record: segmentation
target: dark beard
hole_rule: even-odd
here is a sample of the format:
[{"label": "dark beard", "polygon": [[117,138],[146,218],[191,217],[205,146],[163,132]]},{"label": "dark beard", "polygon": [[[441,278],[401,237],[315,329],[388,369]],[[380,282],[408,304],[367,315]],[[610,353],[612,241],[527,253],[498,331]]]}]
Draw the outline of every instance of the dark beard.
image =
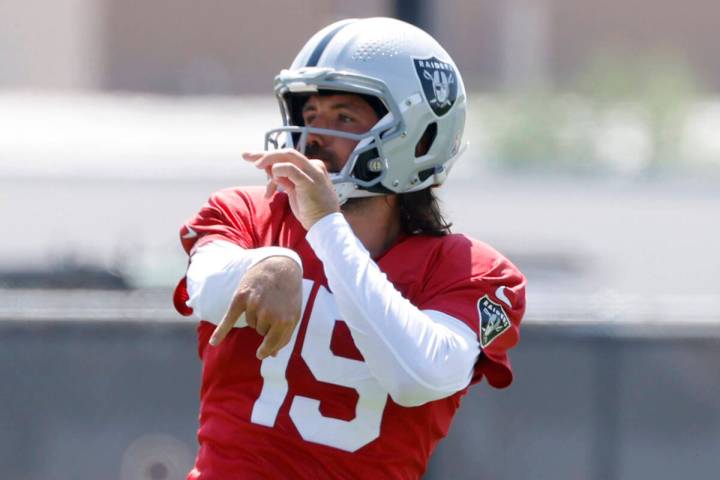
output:
[{"label": "dark beard", "polygon": [[367,208],[369,203],[374,197],[359,197],[357,198],[349,198],[341,207],[341,211],[345,213],[352,213],[363,212]]},{"label": "dark beard", "polygon": [[317,144],[314,143],[306,145],[304,155],[310,159],[317,159],[321,160],[325,163],[327,168],[330,173],[336,173],[341,170],[343,163],[332,151],[319,147]]}]

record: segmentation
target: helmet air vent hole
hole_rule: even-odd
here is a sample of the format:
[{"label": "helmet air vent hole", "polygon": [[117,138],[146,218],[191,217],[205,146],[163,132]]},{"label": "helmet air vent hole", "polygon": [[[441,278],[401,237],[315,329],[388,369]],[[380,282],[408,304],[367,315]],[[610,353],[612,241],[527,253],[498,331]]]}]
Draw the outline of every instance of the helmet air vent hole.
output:
[{"label": "helmet air vent hole", "polygon": [[427,127],[424,132],[420,139],[416,145],[415,150],[415,156],[416,158],[424,155],[428,153],[436,137],[437,133],[437,122],[431,122]]},{"label": "helmet air vent hole", "polygon": [[421,183],[422,182],[423,182],[428,178],[435,173],[435,167],[427,169],[418,172],[418,177]]}]

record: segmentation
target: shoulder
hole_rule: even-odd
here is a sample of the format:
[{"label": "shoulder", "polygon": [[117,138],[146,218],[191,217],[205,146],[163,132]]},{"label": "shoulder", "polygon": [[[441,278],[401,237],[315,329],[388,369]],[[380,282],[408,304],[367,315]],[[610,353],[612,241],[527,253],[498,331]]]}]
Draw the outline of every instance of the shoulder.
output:
[{"label": "shoulder", "polygon": [[293,220],[286,193],[277,193],[268,199],[264,197],[265,187],[233,187],[220,190],[212,194],[195,215],[185,222],[180,231],[181,242],[186,252],[190,253],[201,245],[214,240],[225,240],[247,248],[254,248],[267,244],[269,234],[278,230],[279,226]]},{"label": "shoulder", "polygon": [[210,197],[208,203],[221,207],[232,208],[238,210],[256,211],[268,209],[271,210],[284,210],[289,207],[287,195],[281,192],[276,193],[269,199],[265,198],[265,187],[259,186],[236,186],[219,190],[213,193]]},{"label": "shoulder", "polygon": [[404,239],[379,260],[379,266],[398,289],[419,307],[436,304],[441,299],[455,298],[467,304],[475,303],[486,294],[494,294],[500,286],[516,291],[518,304],[524,304],[524,292],[525,278],[518,268],[500,252],[487,244],[462,234],[452,234],[440,237],[415,236]]},{"label": "shoulder", "polygon": [[425,270],[427,274],[433,276],[441,274],[460,279],[480,278],[490,275],[495,275],[500,271],[507,275],[521,275],[520,270],[501,253],[490,245],[463,234],[450,234],[439,237],[431,237],[423,236],[411,237],[405,241],[404,255],[408,254],[425,259]]},{"label": "shoulder", "polygon": [[509,296],[513,297],[513,307],[520,307],[524,310],[526,279],[518,267],[510,261],[507,257],[491,246],[467,236],[454,234],[443,237],[437,253],[433,256],[435,260],[428,268],[429,277],[426,284],[429,290],[438,293],[450,290],[467,292],[470,296],[479,298],[486,295],[494,298],[498,297],[498,288],[502,288],[503,292],[507,291]]},{"label": "shoulder", "polygon": [[517,283],[524,282],[524,277],[517,266],[510,261],[506,256],[491,246],[485,243],[463,235],[452,235],[447,247],[450,257],[461,257],[465,251],[471,264],[471,274],[473,277],[496,281],[504,279],[511,281],[511,283]]},{"label": "shoulder", "polygon": [[440,238],[441,240],[439,247],[441,253],[445,261],[451,263],[471,261],[473,265],[474,272],[479,273],[484,270],[488,270],[497,262],[505,260],[504,256],[494,248],[487,244],[463,234],[451,234]]},{"label": "shoulder", "polygon": [[265,187],[254,186],[248,187],[242,187],[227,188],[217,191],[210,196],[207,205],[218,212],[230,223],[244,223],[251,222],[257,226],[286,221],[289,217],[293,217],[287,195],[282,192],[277,192],[270,198],[265,198]]}]

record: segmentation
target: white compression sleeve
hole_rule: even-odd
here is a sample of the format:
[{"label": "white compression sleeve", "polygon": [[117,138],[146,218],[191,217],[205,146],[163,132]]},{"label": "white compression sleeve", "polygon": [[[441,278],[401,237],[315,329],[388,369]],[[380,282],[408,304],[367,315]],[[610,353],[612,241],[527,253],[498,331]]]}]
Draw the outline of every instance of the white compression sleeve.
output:
[{"label": "white compression sleeve", "polygon": [[316,254],[323,262],[325,273],[341,314],[351,331],[354,340],[374,376],[388,391],[396,403],[405,406],[415,406],[448,396],[466,387],[472,379],[474,365],[480,352],[480,347],[475,333],[464,322],[439,312],[419,310],[400,294],[381,271],[352,231],[342,214],[336,213],[325,217],[312,226],[306,237]]},{"label": "white compression sleeve", "polygon": [[[229,306],[233,295],[245,273],[253,266],[262,260],[272,256],[285,256],[295,260],[302,269],[302,264],[298,255],[292,250],[280,247],[264,247],[256,249],[245,249],[233,243],[222,241],[215,241],[200,247],[193,253],[186,275],[189,298],[187,305],[193,309],[193,315],[199,320],[205,320],[218,325],[224,316]],[[234,327],[243,327],[247,325],[243,313]]]}]

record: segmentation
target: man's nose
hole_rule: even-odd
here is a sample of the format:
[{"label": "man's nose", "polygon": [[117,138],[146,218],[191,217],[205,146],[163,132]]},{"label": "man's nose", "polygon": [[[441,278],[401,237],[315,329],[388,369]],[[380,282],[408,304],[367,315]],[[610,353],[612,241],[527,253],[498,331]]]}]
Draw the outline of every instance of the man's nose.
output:
[{"label": "man's nose", "polygon": [[325,138],[324,136],[313,133],[308,133],[308,135],[306,141],[306,145],[308,146],[312,145],[318,148],[323,148],[325,145]]},{"label": "man's nose", "polygon": [[[309,132],[307,138],[306,142],[308,145],[313,144],[317,146],[322,148],[326,145],[328,141],[326,136],[311,132]],[[312,123],[307,126],[315,128],[328,128],[327,122],[321,118],[315,118]]]}]

